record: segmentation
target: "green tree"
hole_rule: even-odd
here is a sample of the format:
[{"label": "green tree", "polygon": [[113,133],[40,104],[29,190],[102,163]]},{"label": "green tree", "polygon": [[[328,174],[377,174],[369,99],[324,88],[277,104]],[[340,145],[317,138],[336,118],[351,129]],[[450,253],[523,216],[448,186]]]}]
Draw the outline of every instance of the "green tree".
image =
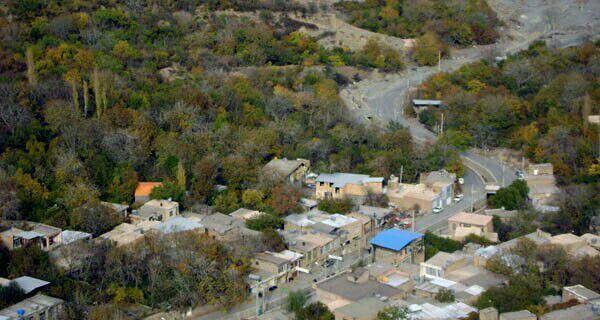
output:
[{"label": "green tree", "polygon": [[444,303],[448,303],[453,302],[455,301],[455,297],[453,292],[449,289],[442,288],[436,293],[435,298],[438,301]]},{"label": "green tree", "polygon": [[450,253],[462,249],[463,245],[458,241],[441,237],[434,234],[430,232],[426,232],[424,237],[425,249],[425,258],[426,260],[434,256],[437,252],[442,251]]},{"label": "green tree", "polygon": [[297,320],[332,320],[335,318],[332,312],[328,309],[326,305],[320,302],[316,302],[308,305],[297,312],[295,314]]},{"label": "green tree", "polygon": [[98,236],[112,229],[122,221],[122,217],[121,217],[111,209],[103,205],[95,201],[83,205],[74,209],[71,214],[71,225],[78,230],[91,233],[95,236]]},{"label": "green tree", "polygon": [[116,168],[111,181],[110,185],[108,186],[109,200],[118,203],[133,203],[134,199],[134,192],[138,184],[138,175],[131,165],[127,164]]},{"label": "green tree", "polygon": [[248,189],[243,191],[242,196],[242,203],[244,207],[251,209],[259,210],[263,208],[264,207],[263,198],[264,197],[261,191],[260,190],[252,189]]},{"label": "green tree", "polygon": [[10,306],[22,300],[26,297],[24,292],[19,285],[15,282],[10,281],[8,285],[4,285],[0,286],[0,308],[5,308]]},{"label": "green tree", "polygon": [[168,182],[163,182],[162,186],[158,186],[153,188],[150,194],[150,199],[167,199],[171,198],[174,201],[178,201],[181,205],[185,200],[185,189],[181,189],[179,185],[170,181],[166,181]]},{"label": "green tree", "polygon": [[253,230],[260,231],[267,229],[279,229],[283,228],[284,221],[280,217],[267,213],[265,213],[258,216],[249,219],[245,222],[247,227]]},{"label": "green tree", "polygon": [[503,207],[508,210],[512,210],[521,209],[525,207],[529,190],[527,183],[523,180],[516,180],[508,186],[504,188],[500,188],[495,195],[491,196],[488,202],[492,207],[497,208]]},{"label": "green tree", "polygon": [[412,53],[412,58],[420,65],[433,66],[438,64],[438,60],[440,57],[444,57],[448,55],[449,51],[447,46],[443,44],[439,38],[435,33],[431,32],[426,32],[425,34],[416,39],[415,46]]},{"label": "green tree", "polygon": [[377,315],[376,320],[404,320],[408,319],[408,309],[405,307],[399,307],[392,306],[382,309],[384,310],[379,311]]},{"label": "green tree", "polygon": [[289,292],[285,302],[285,307],[288,312],[296,313],[303,309],[305,304],[308,300],[308,296],[306,291],[302,290],[298,290],[296,291],[291,291]]},{"label": "green tree", "polygon": [[345,214],[351,212],[354,208],[354,204],[350,198],[327,198],[319,201],[318,205],[318,209],[327,212],[332,213],[336,213]]},{"label": "green tree", "polygon": [[223,213],[227,214],[237,210],[240,206],[239,200],[238,196],[236,192],[232,190],[228,190],[221,193],[215,198],[214,205],[216,210]]}]

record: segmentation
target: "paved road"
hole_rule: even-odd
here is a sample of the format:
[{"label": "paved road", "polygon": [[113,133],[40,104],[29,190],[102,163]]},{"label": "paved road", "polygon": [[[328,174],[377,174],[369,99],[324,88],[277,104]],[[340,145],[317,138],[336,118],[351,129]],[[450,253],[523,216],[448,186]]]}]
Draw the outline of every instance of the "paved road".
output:
[{"label": "paved road", "polygon": [[463,177],[465,181],[462,192],[464,195],[464,199],[460,202],[454,203],[438,214],[430,213],[420,217],[416,218],[415,229],[417,232],[434,231],[440,227],[445,226],[447,219],[457,213],[463,211],[470,212],[472,205],[485,198],[485,193],[484,189],[485,185],[484,180],[475,172],[467,168]]},{"label": "paved road", "polygon": [[[468,151],[461,154],[462,159],[463,157],[463,163],[467,164],[471,163],[476,165],[484,169],[478,171],[486,174],[486,176],[491,176],[493,181],[488,182],[494,183],[502,187],[504,187],[510,184],[517,179],[514,170],[502,163],[498,160],[494,158],[488,157],[480,154],[476,151]],[[464,161],[465,157],[468,161]]]}]

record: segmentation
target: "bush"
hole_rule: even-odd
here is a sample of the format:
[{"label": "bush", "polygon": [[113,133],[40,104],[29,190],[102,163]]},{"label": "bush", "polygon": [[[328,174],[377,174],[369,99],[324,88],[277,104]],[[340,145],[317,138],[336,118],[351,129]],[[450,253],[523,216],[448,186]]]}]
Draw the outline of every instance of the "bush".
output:
[{"label": "bush", "polygon": [[463,245],[458,241],[441,237],[438,236],[430,232],[426,232],[424,237],[425,247],[425,260],[426,260],[434,256],[437,252],[442,251],[450,253],[462,249]]},{"label": "bush", "polygon": [[424,66],[433,66],[437,65],[440,57],[446,57],[449,53],[448,47],[442,43],[438,36],[433,33],[429,32],[416,39],[415,46],[412,53],[412,57],[419,65]]},{"label": "bush", "polygon": [[260,231],[267,229],[279,229],[283,228],[284,221],[279,217],[278,217],[271,214],[265,213],[258,216],[246,220],[246,226],[250,229]]},{"label": "bush", "polygon": [[455,302],[455,297],[453,292],[449,289],[441,288],[435,296],[435,299],[440,302],[445,303]]},{"label": "bush", "polygon": [[528,186],[524,180],[516,180],[507,187],[499,189],[497,193],[491,197],[488,202],[492,208],[497,208],[503,207],[507,210],[514,210],[521,209],[525,207],[529,190]]},{"label": "bush", "polygon": [[318,209],[330,213],[338,213],[342,214],[349,213],[355,207],[351,199],[347,198],[336,199],[334,198],[327,198],[329,199],[324,199],[320,201],[318,205]]}]

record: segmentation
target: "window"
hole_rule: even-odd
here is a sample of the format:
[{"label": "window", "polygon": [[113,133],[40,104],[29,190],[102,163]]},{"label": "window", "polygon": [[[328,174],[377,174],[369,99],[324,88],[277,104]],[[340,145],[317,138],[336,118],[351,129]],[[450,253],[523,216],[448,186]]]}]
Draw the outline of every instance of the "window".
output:
[{"label": "window", "polygon": [[340,189],[341,188],[337,187],[335,189],[335,193],[339,193]]},{"label": "window", "polygon": [[324,182],[319,182],[319,186],[324,186]]}]

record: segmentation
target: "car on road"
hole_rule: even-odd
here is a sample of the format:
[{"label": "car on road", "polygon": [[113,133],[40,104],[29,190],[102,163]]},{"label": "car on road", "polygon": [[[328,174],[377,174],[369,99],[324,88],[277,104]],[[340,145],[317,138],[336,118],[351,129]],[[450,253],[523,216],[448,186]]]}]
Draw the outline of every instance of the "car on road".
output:
[{"label": "car on road", "polygon": [[334,265],[335,264],[335,260],[331,259],[326,260],[323,264],[323,267],[328,268]]},{"label": "car on road", "polygon": [[279,287],[277,286],[272,286],[268,288],[268,291],[272,292],[273,291],[277,289]]},{"label": "car on road", "polygon": [[464,178],[460,177],[462,178],[458,178],[458,183],[461,185],[465,184],[464,183]]},{"label": "car on road", "polygon": [[454,197],[454,201],[457,203],[463,200],[464,196],[463,194],[458,194]]},{"label": "car on road", "polygon": [[442,207],[438,206],[436,208],[435,206],[432,210],[432,212],[438,214],[436,213],[440,213],[443,209]]},{"label": "car on road", "polygon": [[524,172],[521,170],[517,170],[515,173],[515,174],[517,177],[517,179],[522,180],[524,179]]}]

